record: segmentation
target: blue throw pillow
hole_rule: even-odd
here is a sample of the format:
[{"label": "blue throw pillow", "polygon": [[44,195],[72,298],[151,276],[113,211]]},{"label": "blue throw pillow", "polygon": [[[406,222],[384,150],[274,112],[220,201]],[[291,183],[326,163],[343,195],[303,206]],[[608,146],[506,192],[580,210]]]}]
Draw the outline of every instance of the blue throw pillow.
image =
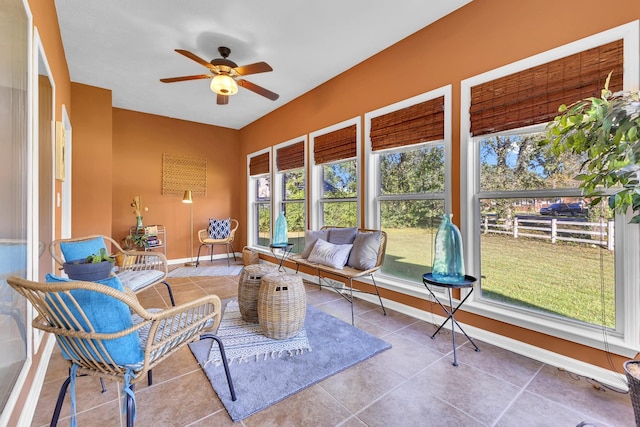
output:
[{"label": "blue throw pillow", "polygon": [[101,248],[106,248],[103,237],[97,237],[93,239],[81,241],[65,242],[60,242],[60,249],[66,262],[77,260],[84,259],[88,256],[99,252]]},{"label": "blue throw pillow", "polygon": [[209,219],[209,237],[213,239],[225,239],[229,237],[230,233],[230,218],[220,220],[216,219]]},{"label": "blue throw pillow", "polygon": [[[93,291],[80,289],[70,291],[97,333],[113,333],[127,329],[133,326],[131,314],[128,306],[123,302],[107,295]],[[139,335],[137,331],[123,337],[104,341],[105,348],[113,360],[119,365],[136,365],[143,361],[144,355],[140,343]],[[123,292],[124,288],[118,277],[112,277],[96,282]],[[81,328],[85,330],[88,325],[79,317],[79,313],[70,302],[66,295],[61,295],[63,301],[80,323]],[[72,280],[47,274],[45,282],[71,282]],[[65,358],[70,359],[69,354],[74,351],[69,348],[65,348],[58,342],[62,349],[62,353]],[[50,298],[48,302],[55,308],[60,304]],[[56,314],[64,318],[63,311],[60,306]],[[92,350],[90,356],[95,356]]]}]

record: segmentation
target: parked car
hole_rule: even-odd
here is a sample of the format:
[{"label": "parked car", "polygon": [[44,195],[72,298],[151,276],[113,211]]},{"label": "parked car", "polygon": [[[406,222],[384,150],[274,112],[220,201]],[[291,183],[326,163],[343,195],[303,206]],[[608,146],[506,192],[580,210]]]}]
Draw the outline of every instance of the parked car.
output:
[{"label": "parked car", "polygon": [[554,203],[546,207],[540,208],[540,215],[548,215],[557,216],[561,215],[570,216],[574,216],[579,215],[584,213],[584,209],[580,203]]}]

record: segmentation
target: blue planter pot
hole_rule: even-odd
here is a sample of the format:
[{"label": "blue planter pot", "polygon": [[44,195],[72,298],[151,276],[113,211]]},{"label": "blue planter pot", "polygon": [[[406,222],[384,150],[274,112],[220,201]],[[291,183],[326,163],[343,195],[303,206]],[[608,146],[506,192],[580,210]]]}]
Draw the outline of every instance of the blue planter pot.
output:
[{"label": "blue planter pot", "polygon": [[64,263],[63,268],[68,277],[73,280],[86,281],[95,281],[105,279],[109,277],[113,268],[114,262],[105,261],[98,263],[87,263],[83,262],[75,261]]}]

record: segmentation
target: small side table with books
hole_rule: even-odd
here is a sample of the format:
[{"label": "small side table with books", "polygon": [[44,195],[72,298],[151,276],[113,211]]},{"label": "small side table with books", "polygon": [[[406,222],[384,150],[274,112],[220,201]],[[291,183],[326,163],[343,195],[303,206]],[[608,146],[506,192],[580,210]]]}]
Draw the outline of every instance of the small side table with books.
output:
[{"label": "small side table with books", "polygon": [[146,251],[161,249],[164,255],[166,256],[166,228],[162,225],[150,225],[142,228],[136,227],[137,226],[130,227],[129,234],[131,236],[138,235],[136,236],[142,235],[146,236],[146,241],[147,243],[144,249]]}]

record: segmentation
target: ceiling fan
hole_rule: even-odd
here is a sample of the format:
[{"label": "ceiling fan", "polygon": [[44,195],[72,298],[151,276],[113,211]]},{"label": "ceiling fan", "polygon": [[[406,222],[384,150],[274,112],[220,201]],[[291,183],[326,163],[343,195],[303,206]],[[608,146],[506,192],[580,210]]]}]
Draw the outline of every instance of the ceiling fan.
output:
[{"label": "ceiling fan", "polygon": [[243,79],[237,79],[246,75],[274,71],[266,62],[260,62],[243,66],[239,66],[234,62],[226,58],[230,55],[231,49],[222,46],[217,49],[222,57],[214,59],[208,62],[196,55],[186,50],[180,49],[175,49],[175,51],[200,64],[208,68],[212,74],[205,74],[159,79],[164,83],[169,83],[192,80],[203,79],[212,79],[210,89],[217,94],[217,104],[222,105],[228,104],[228,99],[230,95],[236,94],[238,90],[238,86],[241,86],[273,101],[277,100],[279,95],[262,87]]}]

